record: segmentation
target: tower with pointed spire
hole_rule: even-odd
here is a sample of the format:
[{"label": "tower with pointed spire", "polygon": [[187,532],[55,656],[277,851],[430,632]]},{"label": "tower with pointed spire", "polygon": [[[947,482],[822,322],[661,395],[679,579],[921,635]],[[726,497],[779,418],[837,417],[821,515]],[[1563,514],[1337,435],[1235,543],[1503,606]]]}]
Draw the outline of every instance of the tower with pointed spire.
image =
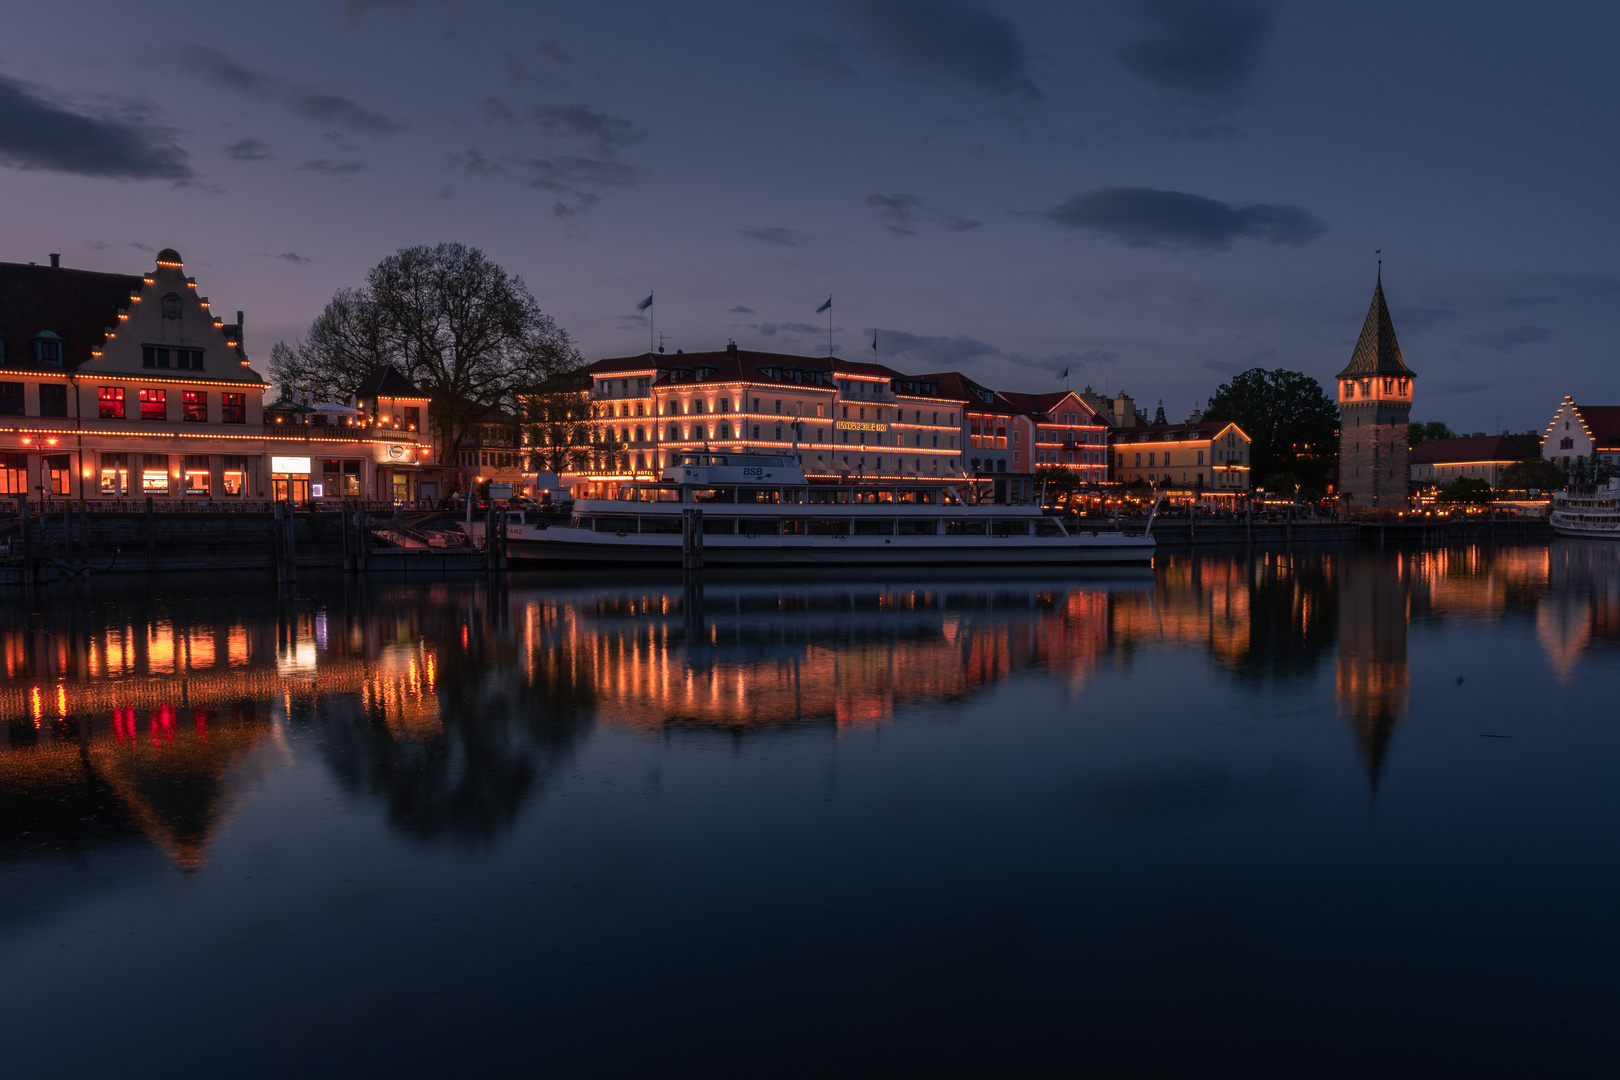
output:
[{"label": "tower with pointed spire", "polygon": [[1340,409],[1339,496],[1341,507],[1359,510],[1407,508],[1410,459],[1408,427],[1416,374],[1405,365],[1382,290],[1380,271],[1372,302],[1350,362],[1338,375],[1338,401]]}]

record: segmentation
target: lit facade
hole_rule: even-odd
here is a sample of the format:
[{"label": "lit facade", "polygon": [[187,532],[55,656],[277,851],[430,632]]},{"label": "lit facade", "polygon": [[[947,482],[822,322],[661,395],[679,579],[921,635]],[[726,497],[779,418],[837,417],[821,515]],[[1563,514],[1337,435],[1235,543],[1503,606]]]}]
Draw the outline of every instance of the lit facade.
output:
[{"label": "lit facade", "polygon": [[230,325],[214,315],[175,251],[164,249],[151,272],[140,277],[98,273],[51,266],[0,264],[0,480],[0,496],[79,499],[236,500],[340,496],[374,499],[417,498],[417,484],[394,479],[432,460],[424,431],[428,401],[373,395],[360,416],[309,409],[282,413],[264,403],[269,384],[252,366],[243,346],[241,321]]},{"label": "lit facade", "polygon": [[1380,279],[1350,363],[1337,375],[1338,404],[1340,409],[1339,496],[1342,506],[1361,510],[1406,509],[1410,469],[1409,421],[1416,375],[1404,363],[1387,308]]},{"label": "lit facade", "polygon": [[1141,483],[1202,496],[1239,496],[1250,491],[1250,437],[1233,422],[1195,420],[1180,424],[1140,424],[1113,434],[1114,474],[1116,481],[1127,484]]},{"label": "lit facade", "polygon": [[1571,397],[1565,396],[1541,438],[1541,456],[1570,472],[1583,464],[1620,465],[1620,406],[1602,406],[1580,405]]},{"label": "lit facade", "polygon": [[828,358],[750,352],[731,347],[724,351],[646,355],[600,361],[585,368],[593,410],[593,463],[584,478],[654,478],[674,453],[702,449],[786,454],[797,448],[808,476],[963,479],[964,403],[941,392],[937,380],[907,376],[883,366]]}]

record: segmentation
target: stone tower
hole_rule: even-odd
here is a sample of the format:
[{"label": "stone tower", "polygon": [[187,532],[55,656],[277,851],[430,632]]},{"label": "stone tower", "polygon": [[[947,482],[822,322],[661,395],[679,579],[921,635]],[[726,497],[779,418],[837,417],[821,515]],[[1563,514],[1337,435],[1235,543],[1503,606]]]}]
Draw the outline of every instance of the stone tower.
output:
[{"label": "stone tower", "polygon": [[1415,373],[1404,364],[1386,304],[1380,275],[1367,317],[1349,364],[1338,375],[1338,401],[1340,409],[1339,482],[1340,506],[1348,510],[1407,509],[1410,453],[1408,431]]}]

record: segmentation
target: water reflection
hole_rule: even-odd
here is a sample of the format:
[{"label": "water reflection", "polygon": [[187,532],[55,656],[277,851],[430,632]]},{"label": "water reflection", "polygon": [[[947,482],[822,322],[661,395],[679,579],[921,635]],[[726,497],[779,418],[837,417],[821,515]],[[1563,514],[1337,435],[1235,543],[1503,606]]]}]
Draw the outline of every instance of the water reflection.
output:
[{"label": "water reflection", "polygon": [[646,733],[709,729],[736,737],[787,728],[838,733],[887,724],[910,708],[958,705],[1023,675],[1056,681],[1079,698],[1100,670],[1136,666],[1153,679],[1177,679],[1178,666],[1199,655],[1235,687],[1301,681],[1333,668],[1332,691],[1375,786],[1410,704],[1409,634],[1415,622],[1526,617],[1558,678],[1569,680],[1589,647],[1620,641],[1620,548],[1573,542],[1538,548],[1473,548],[1393,554],[1350,550],[1164,556],[1154,573],[1106,580],[930,581],[904,584],[710,581],[701,621],[686,619],[679,584],[557,583],[368,585],[334,579],[294,595],[198,590],[58,597],[35,612],[13,605],[1,614],[0,858],[66,857],[99,845],[151,843],[185,871],[203,867],[210,846],[265,772],[302,756],[316,759],[353,798],[380,805],[397,832],[421,842],[487,843],[499,837],[567,764],[592,726]]}]

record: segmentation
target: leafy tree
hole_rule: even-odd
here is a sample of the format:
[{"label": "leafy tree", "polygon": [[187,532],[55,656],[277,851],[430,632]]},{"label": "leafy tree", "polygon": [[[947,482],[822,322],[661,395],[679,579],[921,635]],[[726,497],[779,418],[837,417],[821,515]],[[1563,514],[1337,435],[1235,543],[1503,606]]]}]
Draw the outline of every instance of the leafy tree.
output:
[{"label": "leafy tree", "polygon": [[527,388],[519,394],[522,443],[528,448],[529,464],[533,469],[557,472],[582,469],[589,464],[593,448],[593,424],[595,408],[588,395],[589,381],[586,377],[568,373]]},{"label": "leafy tree", "polygon": [[1500,474],[1499,485],[1503,490],[1526,491],[1533,489],[1551,491],[1565,487],[1566,479],[1561,468],[1554,462],[1539,458],[1509,464]]},{"label": "leafy tree", "polygon": [[1056,502],[1063,500],[1079,491],[1084,484],[1074,470],[1061,466],[1046,466],[1036,470],[1034,477],[1036,493],[1044,491],[1048,500]]},{"label": "leafy tree", "polygon": [[1436,497],[1437,501],[1451,503],[1485,504],[1491,502],[1494,496],[1493,490],[1488,482],[1480,478],[1458,477],[1440,491]]},{"label": "leafy tree", "polygon": [[467,428],[499,408],[516,412],[518,391],[581,366],[583,361],[569,334],[541,309],[521,278],[508,273],[479,250],[456,242],[400,249],[370,270],[364,287],[339,289],[303,340],[291,346],[281,341],[271,350],[270,373],[283,390],[313,391],[317,397],[346,397],[382,363],[391,363],[433,399],[430,414],[441,452],[451,461]]},{"label": "leafy tree", "polygon": [[1409,445],[1414,447],[1423,442],[1439,439],[1446,439],[1456,437],[1454,432],[1442,421],[1430,421],[1413,423],[1409,425]]},{"label": "leafy tree", "polygon": [[1203,418],[1223,422],[1234,422],[1250,437],[1251,479],[1253,486],[1290,492],[1297,483],[1304,498],[1317,498],[1325,493],[1336,451],[1338,408],[1316,379],[1297,372],[1253,368],[1222,384],[1209,402]]}]

